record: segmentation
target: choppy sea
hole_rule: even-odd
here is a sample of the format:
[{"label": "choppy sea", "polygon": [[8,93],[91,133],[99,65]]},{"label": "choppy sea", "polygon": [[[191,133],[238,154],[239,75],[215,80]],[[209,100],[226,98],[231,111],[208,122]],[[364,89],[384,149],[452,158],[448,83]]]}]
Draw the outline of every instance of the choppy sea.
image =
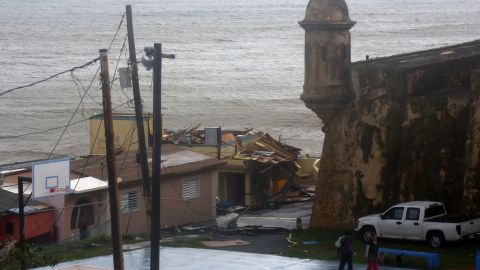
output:
[{"label": "choppy sea", "polygon": [[[0,91],[34,82],[85,63],[97,57],[99,49],[108,47],[113,39],[109,53],[110,77],[114,74],[115,67],[127,66],[128,48],[121,50],[126,34],[126,21],[122,23],[115,39],[114,35],[120,23],[127,3],[132,5],[134,28],[138,58],[142,55],[143,48],[161,42],[164,52],[175,54],[176,60],[164,59],[163,64],[162,111],[166,128],[182,128],[200,124],[204,126],[220,126],[225,129],[252,128],[269,133],[283,142],[302,148],[303,152],[315,156],[320,155],[323,141],[322,122],[298,99],[302,91],[303,78],[304,30],[296,23],[303,19],[308,0],[136,0],[0,0]],[[0,97],[0,164],[48,157],[50,153],[57,154],[81,155],[89,153],[88,121],[75,124],[64,131],[60,126],[80,121],[102,111],[99,77],[93,79],[99,62],[33,86],[17,90]],[[474,40],[480,38],[480,0],[347,0],[351,19],[358,22],[352,30],[352,61],[363,60],[367,54],[372,58],[449,45]],[[116,81],[112,87],[113,102],[117,112],[133,112],[133,107],[125,104],[132,96],[131,88],[121,89]],[[140,84],[145,111],[152,110],[151,72],[139,67]],[[91,81],[91,86],[85,99],[80,101]]]}]

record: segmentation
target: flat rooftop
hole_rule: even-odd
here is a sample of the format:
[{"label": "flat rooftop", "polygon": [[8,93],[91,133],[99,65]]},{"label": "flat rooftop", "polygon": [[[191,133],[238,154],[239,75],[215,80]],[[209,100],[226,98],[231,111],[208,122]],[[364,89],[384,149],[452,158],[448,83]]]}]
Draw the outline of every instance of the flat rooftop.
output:
[{"label": "flat rooftop", "polygon": [[375,58],[368,60],[355,62],[351,64],[354,66],[377,67],[390,68],[407,69],[413,67],[422,66],[451,61],[469,58],[480,63],[480,40],[476,40],[470,42],[458,44],[450,46],[422,51],[396,55],[387,57]]}]

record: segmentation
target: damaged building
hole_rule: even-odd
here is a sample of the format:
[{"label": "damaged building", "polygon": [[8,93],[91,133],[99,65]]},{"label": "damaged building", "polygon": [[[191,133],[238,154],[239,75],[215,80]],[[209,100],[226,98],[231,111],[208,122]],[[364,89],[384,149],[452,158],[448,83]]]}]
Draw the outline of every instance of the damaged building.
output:
[{"label": "damaged building", "polygon": [[310,200],[313,192],[314,180],[317,174],[315,158],[300,157],[301,149],[284,144],[273,138],[267,133],[248,129],[242,131],[236,130],[221,130],[221,128],[209,128],[199,129],[200,125],[182,130],[164,132],[164,141],[175,143],[196,152],[215,157],[226,163],[218,168],[218,183],[217,194],[220,208],[227,208],[231,206],[247,206],[258,207],[288,202]]},{"label": "damaged building", "polygon": [[451,213],[460,214],[478,214],[480,210],[480,162],[479,158],[480,148],[480,40],[447,47],[351,63],[350,56],[350,30],[356,23],[350,19],[347,6],[344,0],[311,0],[307,6],[305,19],[299,23],[305,31],[305,78],[302,99],[308,108],[314,111],[324,124],[325,139],[319,169],[319,176],[311,222],[313,228],[327,228],[352,225],[356,217],[376,211],[381,211],[398,202],[414,200],[432,200],[444,202]]}]

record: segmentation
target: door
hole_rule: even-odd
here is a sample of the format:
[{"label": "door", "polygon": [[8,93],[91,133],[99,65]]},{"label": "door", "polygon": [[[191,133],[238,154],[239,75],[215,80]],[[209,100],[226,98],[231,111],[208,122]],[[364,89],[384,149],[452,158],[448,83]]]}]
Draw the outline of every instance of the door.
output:
[{"label": "door", "polygon": [[403,223],[403,227],[404,237],[407,239],[415,239],[422,240],[422,228],[423,228],[421,219],[420,214],[420,209],[415,207],[408,207],[406,211],[406,214],[405,219]]},{"label": "door", "polygon": [[403,224],[402,220],[404,212],[404,207],[393,207],[385,212],[385,213],[381,215],[381,219],[379,223],[379,232],[381,237],[396,238],[403,238],[403,231],[402,233]]}]

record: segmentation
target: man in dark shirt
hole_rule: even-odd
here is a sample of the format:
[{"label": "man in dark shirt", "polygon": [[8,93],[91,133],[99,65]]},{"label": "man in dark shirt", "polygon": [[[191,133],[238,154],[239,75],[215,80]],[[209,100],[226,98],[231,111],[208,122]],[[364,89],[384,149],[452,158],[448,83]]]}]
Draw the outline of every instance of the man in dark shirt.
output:
[{"label": "man in dark shirt", "polygon": [[342,236],[341,244],[339,249],[340,257],[339,270],[343,270],[346,263],[347,265],[348,263],[348,270],[353,270],[352,260],[352,256],[354,253],[352,249],[352,242],[351,235],[350,231],[346,231],[343,237]]}]

